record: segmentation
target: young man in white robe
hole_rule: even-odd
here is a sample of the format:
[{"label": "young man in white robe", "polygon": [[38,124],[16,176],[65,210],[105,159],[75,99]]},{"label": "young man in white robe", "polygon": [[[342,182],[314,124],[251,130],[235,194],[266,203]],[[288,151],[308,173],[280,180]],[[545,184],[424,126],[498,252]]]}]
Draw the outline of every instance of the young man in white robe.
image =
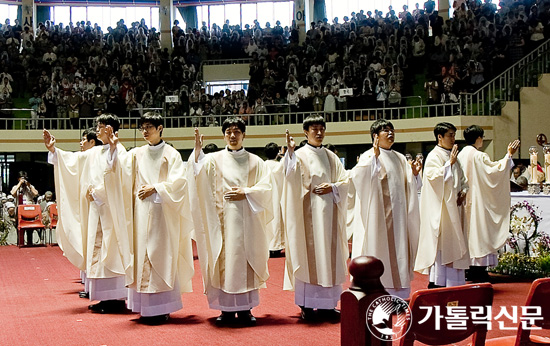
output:
[{"label": "young man in white robe", "polygon": [[478,282],[488,281],[487,267],[498,265],[497,252],[505,243],[509,235],[510,207],[511,202],[509,177],[513,162],[512,158],[520,144],[519,140],[512,141],[508,146],[506,156],[498,161],[491,161],[488,155],[480,150],[483,146],[484,131],[479,125],[473,125],[464,130],[464,138],[467,144],[458,155],[458,161],[463,169],[468,181],[469,189],[466,199],[464,219],[464,225],[468,238],[471,261],[467,279]]},{"label": "young man in white robe", "polygon": [[458,286],[465,284],[465,271],[469,266],[469,256],[467,235],[464,229],[462,219],[462,209],[468,187],[462,169],[457,161],[458,147],[455,143],[456,127],[449,123],[445,122],[435,125],[434,134],[438,144],[426,157],[423,173],[423,181],[420,204],[420,231],[418,251],[414,270],[424,274],[429,274],[429,288]]},{"label": "young man in white robe", "polygon": [[268,223],[267,228],[271,237],[269,245],[270,257],[280,257],[284,248],[284,239],[282,218],[281,205],[281,199],[284,176],[282,162],[278,160],[281,154],[279,146],[276,143],[272,142],[266,145],[264,149],[267,159],[265,162],[271,173],[272,197],[273,219]]},{"label": "young man in white robe", "polygon": [[[80,147],[82,152],[86,151],[96,146],[101,146],[104,144],[98,139],[94,128],[89,128],[82,133],[82,137],[80,143]],[[83,270],[81,270],[81,280],[84,286],[84,290],[79,292],[79,298],[89,298],[89,283],[86,279],[86,272]],[[85,245],[85,243],[82,244]]]},{"label": "young man in white robe", "polygon": [[286,242],[286,266],[284,290],[295,290],[295,303],[300,307],[302,320],[310,321],[318,318],[335,321],[339,319],[339,313],[336,309],[347,273],[347,266],[346,262],[349,257],[346,230],[347,198],[349,183],[348,175],[337,155],[322,146],[326,127],[323,116],[309,116],[304,120],[303,129],[308,143],[296,151],[296,143],[287,130],[286,134],[288,150],[283,160],[285,176],[282,203]]},{"label": "young man in white robe", "polygon": [[118,184],[122,185],[133,198],[125,201],[125,208],[133,209],[133,220],[127,220],[133,224],[134,281],[129,285],[127,308],[141,315],[140,321],[145,324],[162,324],[169,320],[169,314],[182,308],[181,292],[192,292],[191,280],[194,273],[192,244],[191,242],[192,220],[189,214],[189,207],[185,169],[180,153],[162,139],[163,121],[161,114],[149,112],[141,116],[139,128],[147,144],[119,154],[114,143],[110,142],[115,162],[121,166]]},{"label": "young man in white robe", "polygon": [[266,226],[272,217],[270,171],[261,158],[246,151],[243,145],[246,127],[242,118],[227,118],[222,125],[222,131],[227,146],[222,150],[205,155],[202,150],[202,137],[195,128],[195,148],[188,163],[188,178],[192,217],[194,222],[194,230],[205,290],[210,308],[220,310],[221,314],[216,321],[219,326],[236,322],[246,325],[253,325],[257,322],[250,310],[259,305],[259,289],[264,287],[268,277],[269,239]]},{"label": "young man in white robe", "polygon": [[[103,114],[96,118],[97,126],[97,136],[105,145],[95,147],[83,152],[67,152],[55,147],[56,139],[45,129],[43,133],[45,146],[49,150],[48,161],[54,165],[54,172],[59,218],[57,229],[58,241],[65,255],[73,265],[86,272],[89,285],[89,297],[91,301],[99,300],[100,302],[89,306],[90,311],[102,313],[117,312],[125,309],[125,300],[127,296],[127,285],[133,281],[133,262],[131,225],[126,222],[131,216],[131,210],[122,208],[124,200],[132,197],[124,195],[123,187],[116,184],[113,178],[114,171],[121,168],[110,163],[109,133],[117,133],[119,126],[118,116],[111,114]],[[119,152],[125,151],[123,147],[119,146]]]},{"label": "young man in white robe", "polygon": [[419,174],[422,163],[416,160],[408,162],[405,156],[391,149],[395,140],[395,133],[393,124],[385,119],[381,119],[374,122],[370,129],[371,136],[373,140],[373,148],[362,154],[357,165],[352,169],[350,177],[356,190],[356,202],[359,207],[360,222],[354,227],[352,253],[352,258],[364,255],[377,257],[383,262],[385,270],[380,280],[388,293],[406,299],[410,294],[410,283],[413,277],[414,263],[416,256],[420,223],[418,192],[421,186],[421,180]]}]

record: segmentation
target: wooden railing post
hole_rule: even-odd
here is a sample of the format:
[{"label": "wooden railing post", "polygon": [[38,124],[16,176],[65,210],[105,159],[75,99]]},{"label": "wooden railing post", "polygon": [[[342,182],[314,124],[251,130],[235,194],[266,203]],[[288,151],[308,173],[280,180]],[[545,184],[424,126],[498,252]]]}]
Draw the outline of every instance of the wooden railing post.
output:
[{"label": "wooden railing post", "polygon": [[343,292],[341,296],[341,346],[373,346],[377,345],[390,346],[391,342],[382,341],[373,336],[369,331],[366,324],[367,320],[366,312],[369,306],[376,298],[388,294],[381,283],[380,278],[384,271],[384,267],[381,261],[375,257],[371,256],[361,256],[354,259],[350,262],[349,269],[350,274],[353,278],[349,289]]}]

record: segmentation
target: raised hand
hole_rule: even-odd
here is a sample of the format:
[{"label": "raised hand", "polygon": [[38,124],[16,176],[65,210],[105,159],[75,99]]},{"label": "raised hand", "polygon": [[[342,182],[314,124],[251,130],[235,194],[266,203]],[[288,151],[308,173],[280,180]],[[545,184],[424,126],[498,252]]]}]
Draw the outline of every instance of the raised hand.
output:
[{"label": "raised hand", "polygon": [[203,141],[203,135],[200,134],[198,128],[195,128],[194,132],[195,140],[194,150],[195,154],[195,162],[198,163],[198,159],[201,151],[202,151]]},{"label": "raised hand", "polygon": [[379,157],[380,153],[379,140],[378,134],[374,134],[373,147],[375,156],[378,157]]},{"label": "raised hand", "polygon": [[108,125],[106,127],[107,141],[110,146],[110,149],[112,153],[115,149],[119,141],[118,134],[118,132],[114,132],[112,126]]},{"label": "raised hand", "polygon": [[508,153],[510,156],[511,157],[515,154],[518,149],[520,145],[520,141],[517,139],[516,139],[508,145],[508,150],[507,148]]},{"label": "raised hand", "polygon": [[450,161],[451,165],[453,165],[457,162],[458,150],[458,146],[459,145],[455,144],[452,149],[451,152],[450,157]]},{"label": "raised hand", "polygon": [[414,176],[417,176],[422,169],[422,162],[417,157],[417,159],[413,161],[411,160],[410,162],[412,170]]},{"label": "raised hand", "polygon": [[48,130],[44,129],[43,131],[43,135],[44,143],[46,147],[50,152],[54,153],[55,151],[55,145],[56,141],[55,138]]},{"label": "raised hand", "polygon": [[296,147],[296,143],[292,136],[291,137],[288,128],[286,131],[286,139],[288,152],[290,157],[292,157]]}]

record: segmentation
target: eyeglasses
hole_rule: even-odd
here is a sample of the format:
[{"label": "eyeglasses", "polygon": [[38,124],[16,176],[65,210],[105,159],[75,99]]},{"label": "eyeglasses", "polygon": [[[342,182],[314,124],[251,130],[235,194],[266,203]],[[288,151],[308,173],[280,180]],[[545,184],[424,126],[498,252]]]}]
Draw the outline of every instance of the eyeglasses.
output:
[{"label": "eyeglasses", "polygon": [[140,133],[141,132],[149,131],[156,127],[152,125],[146,125],[139,128]]}]

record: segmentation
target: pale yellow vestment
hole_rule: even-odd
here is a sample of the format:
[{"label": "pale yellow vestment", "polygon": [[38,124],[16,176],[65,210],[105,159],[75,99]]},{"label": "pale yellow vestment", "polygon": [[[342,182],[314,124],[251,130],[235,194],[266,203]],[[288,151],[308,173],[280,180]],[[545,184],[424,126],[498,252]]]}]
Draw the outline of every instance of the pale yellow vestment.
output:
[{"label": "pale yellow vestment", "polygon": [[[67,152],[57,148],[53,159],[56,191],[58,205],[59,221],[57,227],[58,242],[68,260],[78,268],[86,271],[87,277],[92,279],[111,278],[124,275],[126,280],[126,284],[131,284],[133,280],[133,261],[131,224],[125,221],[131,218],[131,210],[123,208],[123,201],[132,197],[126,195],[121,185],[116,183],[115,175],[120,174],[120,165],[108,166],[109,145],[92,148],[84,152]],[[91,202],[86,198],[87,187],[93,187],[95,200]],[[125,151],[124,147],[118,146],[119,153]]]},{"label": "pale yellow vestment", "polygon": [[[296,168],[285,173],[282,202],[283,220],[285,228],[286,246],[286,265],[284,290],[294,290],[295,278],[305,283],[326,287],[331,287],[345,283],[347,272],[347,261],[349,254],[347,242],[346,225],[347,205],[349,182],[348,175],[337,155],[325,148],[316,149],[307,145],[294,152],[296,159]],[[335,204],[334,193],[321,195],[313,193],[313,188],[322,183],[332,183],[338,191],[339,199]]]},{"label": "pale yellow vestment", "polygon": [[[129,287],[141,293],[159,293],[173,290],[175,286],[175,279],[178,279],[181,292],[192,292],[191,281],[194,273],[192,245],[191,241],[192,221],[187,191],[187,181],[185,177],[185,166],[178,151],[164,142],[154,147],[146,145],[133,149],[126,154],[122,153],[117,157],[125,170],[121,176],[121,182],[134,198],[124,202],[127,208],[133,208],[134,212],[133,225],[134,247],[134,270],[135,280]],[[151,185],[155,187],[156,193],[142,200],[137,197],[138,190],[143,185]]]},{"label": "pale yellow vestment", "polygon": [[281,199],[284,177],[282,162],[273,160],[266,160],[265,162],[271,173],[272,197],[272,201],[273,219],[268,223],[267,228],[271,236],[269,247],[270,250],[279,250],[284,249],[284,228],[282,220],[281,203]]},{"label": "pale yellow vestment", "polygon": [[467,191],[467,182],[458,162],[450,167],[450,176],[446,179],[446,164],[450,158],[450,151],[437,146],[428,154],[425,163],[420,205],[420,230],[418,251],[414,270],[427,275],[430,267],[435,263],[437,252],[441,251],[441,264],[450,266],[456,269],[469,269],[468,239],[463,227],[461,212],[461,207],[457,206],[457,199],[460,191]]},{"label": "pale yellow vestment", "polygon": [[[196,166],[189,160],[187,172],[192,213],[196,241],[205,289],[211,287],[230,294],[239,294],[249,292],[264,287],[269,276],[267,263],[269,257],[267,223],[272,219],[272,210],[270,172],[264,161],[257,156],[242,149],[236,152],[230,152],[225,149],[204,156],[204,163],[198,172],[193,171]],[[239,201],[228,201],[222,197],[232,187],[243,187],[247,198]]]},{"label": "pale yellow vestment", "polygon": [[466,201],[464,217],[464,226],[468,235],[470,258],[481,258],[487,255],[494,253],[504,245],[509,235],[510,209],[511,202],[509,176],[510,176],[511,160],[508,155],[496,162],[491,161],[488,155],[471,146],[465,146],[458,155],[458,161],[462,167],[468,181],[469,189]]},{"label": "pale yellow vestment", "polygon": [[378,172],[374,150],[370,150],[361,155],[358,163],[351,172],[350,176],[356,190],[356,200],[360,207],[360,221],[354,231],[353,235],[352,258],[364,255],[377,257],[383,262],[385,270],[380,280],[384,287],[398,289],[410,287],[417,250],[420,223],[419,206],[417,186],[411,167],[403,155],[392,150],[380,150]]}]

